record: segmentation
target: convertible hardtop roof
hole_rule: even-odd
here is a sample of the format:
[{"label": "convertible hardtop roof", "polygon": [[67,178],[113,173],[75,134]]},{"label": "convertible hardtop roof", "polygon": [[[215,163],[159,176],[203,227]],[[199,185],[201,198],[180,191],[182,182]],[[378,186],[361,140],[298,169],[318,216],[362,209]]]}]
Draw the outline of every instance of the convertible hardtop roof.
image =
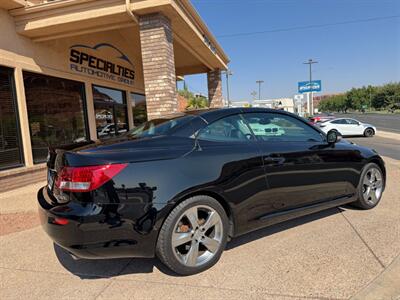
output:
[{"label": "convertible hardtop roof", "polygon": [[180,113],[173,114],[164,116],[164,118],[171,118],[188,115],[195,115],[200,117],[208,123],[213,122],[213,121],[229,115],[240,113],[256,112],[277,113],[292,115],[294,115],[290,113],[282,110],[276,110],[276,109],[249,107],[251,108],[243,107],[237,108],[213,108],[194,110],[190,110]]}]

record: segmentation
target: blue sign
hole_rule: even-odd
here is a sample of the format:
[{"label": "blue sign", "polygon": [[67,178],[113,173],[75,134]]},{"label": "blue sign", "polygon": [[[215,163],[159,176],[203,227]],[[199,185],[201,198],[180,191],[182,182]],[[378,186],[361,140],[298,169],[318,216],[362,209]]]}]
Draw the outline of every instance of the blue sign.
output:
[{"label": "blue sign", "polygon": [[314,92],[320,92],[322,89],[321,80],[314,80],[310,82],[310,81],[299,82],[298,85],[298,91],[299,93]]}]

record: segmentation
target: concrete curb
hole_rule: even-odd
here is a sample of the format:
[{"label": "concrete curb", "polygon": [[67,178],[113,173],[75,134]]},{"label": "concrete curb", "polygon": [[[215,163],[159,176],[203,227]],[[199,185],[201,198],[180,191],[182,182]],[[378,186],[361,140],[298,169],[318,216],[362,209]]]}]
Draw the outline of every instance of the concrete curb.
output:
[{"label": "concrete curb", "polygon": [[391,264],[366,287],[351,298],[351,300],[384,300],[391,299],[396,300],[400,299],[400,256],[397,256]]},{"label": "concrete curb", "polygon": [[400,134],[391,132],[383,131],[378,130],[376,136],[386,138],[398,140],[400,140]]}]

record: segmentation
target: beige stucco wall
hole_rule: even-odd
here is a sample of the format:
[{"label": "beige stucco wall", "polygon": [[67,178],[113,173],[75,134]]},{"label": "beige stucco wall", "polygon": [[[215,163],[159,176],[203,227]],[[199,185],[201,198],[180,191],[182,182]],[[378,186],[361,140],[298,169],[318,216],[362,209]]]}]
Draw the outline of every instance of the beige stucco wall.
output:
[{"label": "beige stucco wall", "polygon": [[[18,106],[25,162],[28,167],[32,165],[32,155],[28,123],[22,74],[24,70],[83,82],[85,86],[90,136],[93,140],[97,138],[92,94],[91,89],[92,84],[123,90],[127,93],[128,119],[131,127],[133,120],[129,97],[130,92],[144,93],[144,87],[140,43],[139,35],[137,27],[129,27],[122,30],[117,30],[65,38],[44,42],[34,42],[16,33],[14,20],[6,10],[0,9],[0,65],[15,68],[15,75]],[[113,80],[108,80],[85,74],[79,73],[70,69],[70,46],[82,44],[92,47],[101,43],[111,44],[125,54],[133,64],[135,73],[135,78],[132,84],[120,83]],[[117,64],[132,68],[130,64],[118,58],[119,53],[108,47],[97,50],[85,49],[88,53]]]},{"label": "beige stucco wall", "polygon": [[[105,85],[116,88],[140,92],[144,92],[143,76],[139,35],[133,26],[131,29],[132,34],[129,38],[118,30],[66,38],[53,41],[43,42],[33,42],[29,39],[16,34],[14,21],[7,11],[0,9],[0,26],[1,30],[0,41],[0,64],[12,67],[20,67],[27,70],[88,82],[93,82],[97,84]],[[70,46],[77,44],[82,44],[94,46],[99,43],[109,43],[116,47],[126,54],[133,63],[135,67],[136,78],[134,86],[129,86],[89,76],[80,76],[69,69],[69,56]],[[111,61],[116,59],[111,57],[102,57]]]}]

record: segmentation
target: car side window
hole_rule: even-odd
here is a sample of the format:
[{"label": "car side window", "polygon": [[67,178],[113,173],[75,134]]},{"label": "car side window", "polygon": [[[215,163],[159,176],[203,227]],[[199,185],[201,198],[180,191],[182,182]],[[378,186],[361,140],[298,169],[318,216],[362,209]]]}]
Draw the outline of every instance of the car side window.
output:
[{"label": "car side window", "polygon": [[294,117],[288,115],[275,113],[246,113],[242,116],[247,122],[256,137],[264,141],[276,141],[305,142],[310,141],[321,142],[324,140],[322,135],[315,129]]},{"label": "car side window", "polygon": [[335,124],[347,124],[347,122],[343,119],[337,119],[339,120],[334,120],[330,123]]},{"label": "car side window", "polygon": [[245,123],[243,119],[238,115],[233,115],[221,119],[214,122],[210,124],[201,130],[198,135],[198,139],[203,140],[213,141],[220,142],[246,142],[253,137],[248,127]]},{"label": "car side window", "polygon": [[350,119],[346,119],[347,124],[354,125],[358,125],[358,122],[354,120]]}]

